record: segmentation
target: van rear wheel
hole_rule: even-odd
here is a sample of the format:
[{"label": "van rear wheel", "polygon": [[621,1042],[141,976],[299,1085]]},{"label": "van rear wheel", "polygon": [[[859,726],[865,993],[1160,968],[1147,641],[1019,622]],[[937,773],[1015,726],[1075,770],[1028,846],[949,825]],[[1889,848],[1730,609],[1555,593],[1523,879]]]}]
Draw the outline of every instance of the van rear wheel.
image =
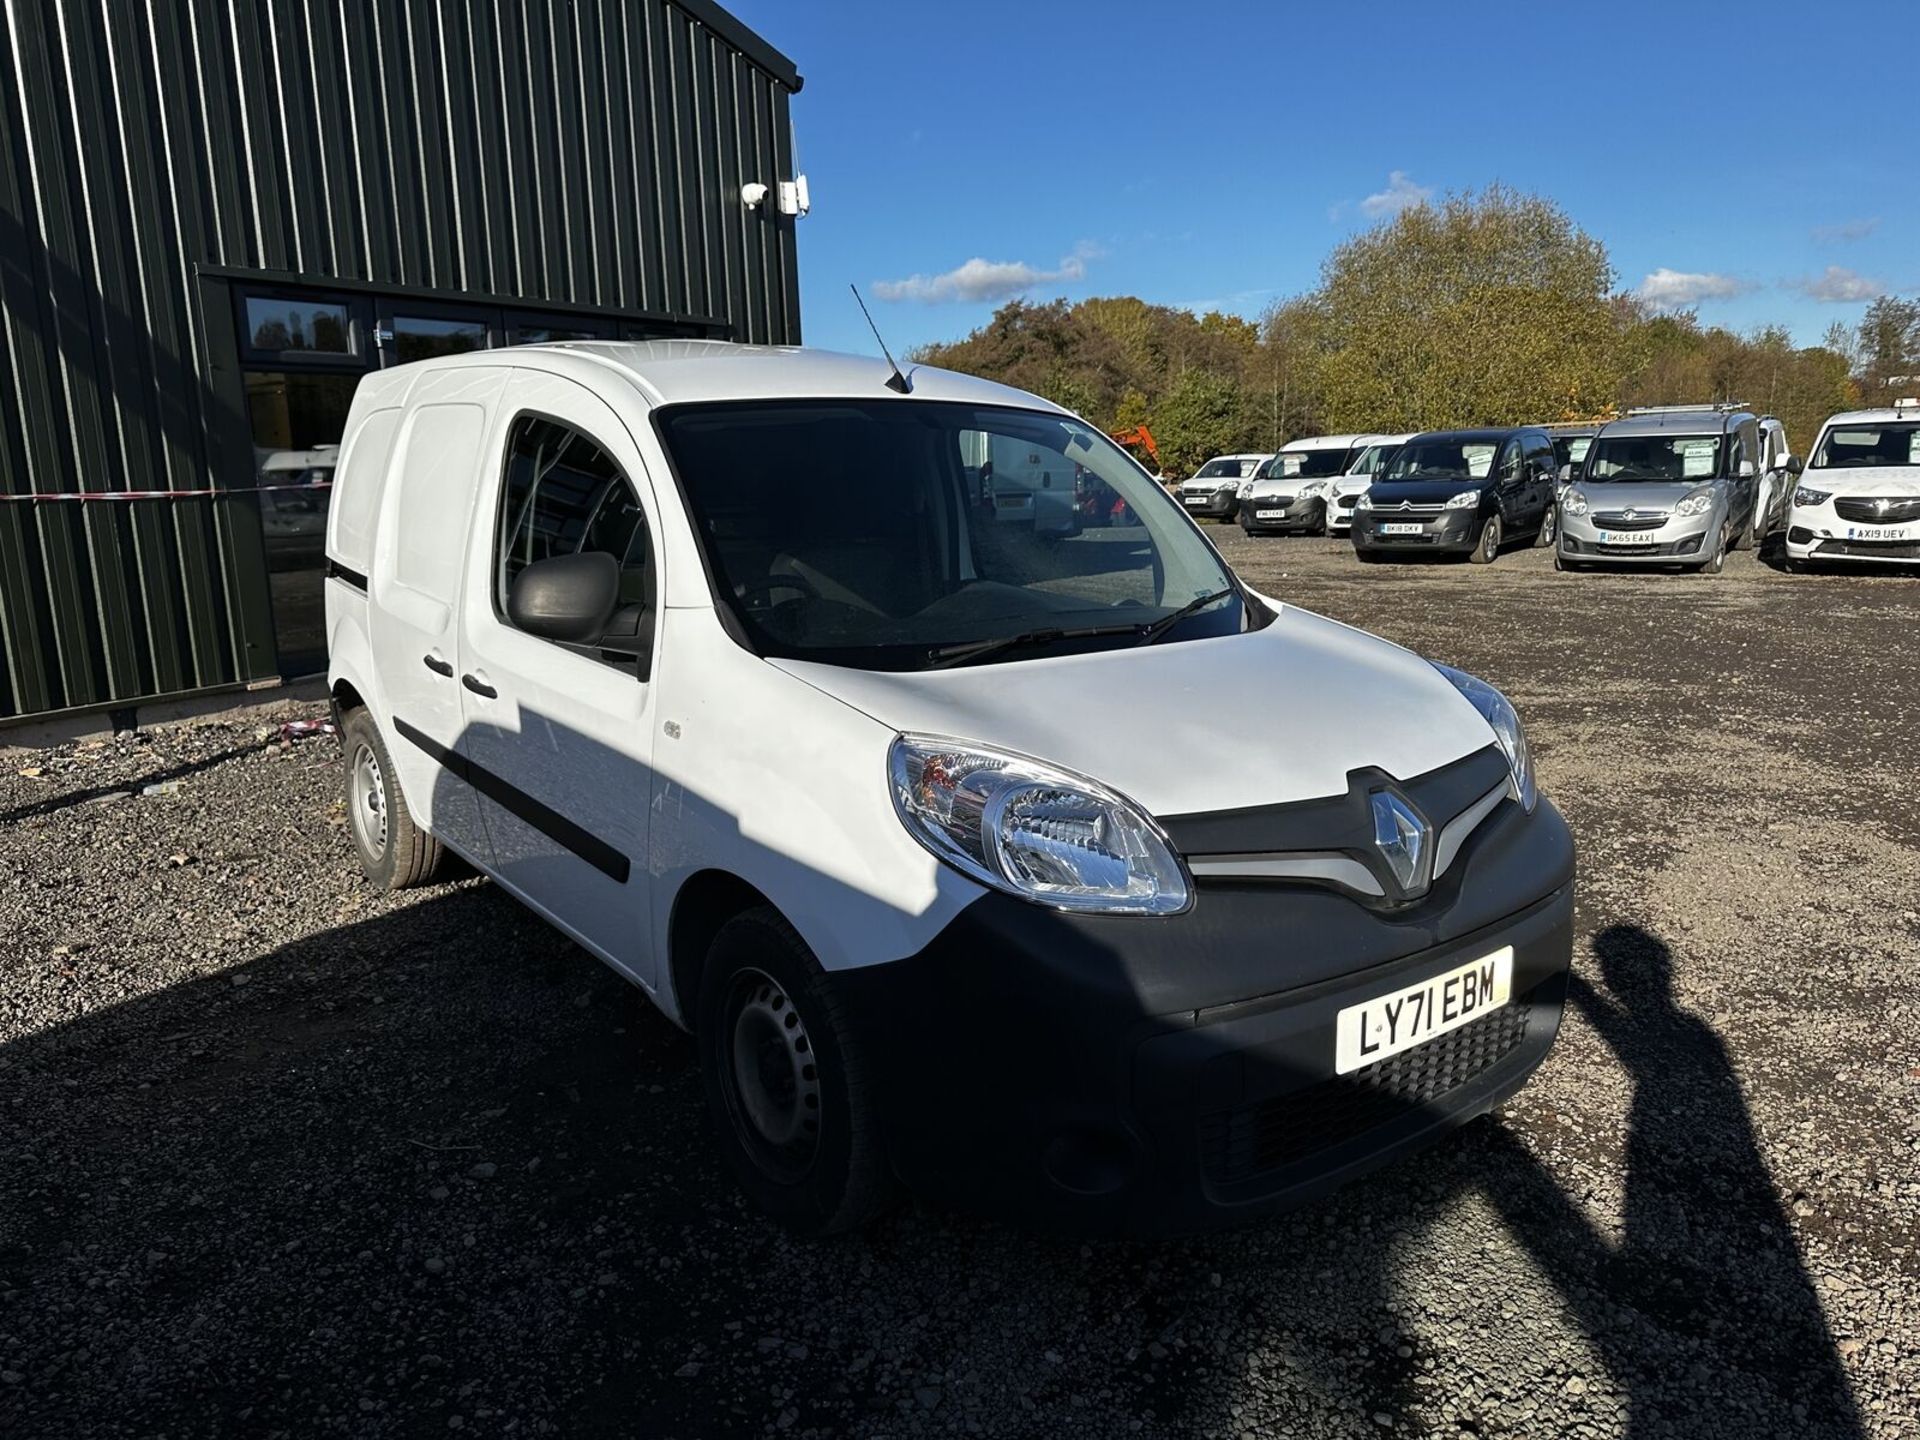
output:
[{"label": "van rear wheel", "polygon": [[377,727],[369,711],[361,707],[345,715],[341,736],[344,762],[345,800],[349,829],[366,878],[382,890],[399,890],[434,882],[449,868],[450,856],[441,844],[413,819]]},{"label": "van rear wheel", "polygon": [[701,978],[696,1034],[703,1079],[724,1155],[740,1184],[757,1206],[804,1237],[858,1229],[886,1209],[894,1192],[861,1052],[828,978],[793,928],[773,908],[760,908],[732,918],[715,935]]}]

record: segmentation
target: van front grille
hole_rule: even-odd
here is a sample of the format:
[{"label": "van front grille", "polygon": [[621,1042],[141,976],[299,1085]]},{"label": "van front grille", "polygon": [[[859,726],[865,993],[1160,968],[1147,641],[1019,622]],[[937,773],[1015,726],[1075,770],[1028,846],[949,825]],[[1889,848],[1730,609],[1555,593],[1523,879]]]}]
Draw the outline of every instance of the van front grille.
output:
[{"label": "van front grille", "polygon": [[1280,1097],[1206,1115],[1201,1120],[1202,1162],[1209,1181],[1230,1185],[1299,1162],[1390,1123],[1472,1081],[1513,1052],[1525,1039],[1530,1008],[1519,996],[1505,1007],[1415,1048],[1343,1076],[1336,1076]]},{"label": "van front grille", "polygon": [[1856,523],[1877,524],[1903,524],[1920,518],[1920,498],[1900,497],[1873,498],[1863,497],[1842,497],[1834,501],[1835,511],[1840,518]]}]

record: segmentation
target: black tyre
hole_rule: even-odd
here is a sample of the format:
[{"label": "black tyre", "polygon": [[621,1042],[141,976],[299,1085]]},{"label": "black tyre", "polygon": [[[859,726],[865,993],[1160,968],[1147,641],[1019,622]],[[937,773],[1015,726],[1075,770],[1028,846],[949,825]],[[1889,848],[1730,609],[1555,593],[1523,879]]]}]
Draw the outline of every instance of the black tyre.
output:
[{"label": "black tyre", "polygon": [[703,1078],[723,1152],[743,1189],[760,1208],[804,1237],[856,1230],[887,1208],[895,1193],[857,1040],[826,976],[798,934],[774,909],[763,908],[741,914],[723,925],[711,945],[701,980],[695,1033]]},{"label": "black tyre", "polygon": [[385,746],[371,714],[363,708],[346,713],[341,735],[344,764],[345,800],[349,828],[359,860],[369,880],[383,890],[399,890],[434,882],[451,868],[451,854],[412,817]]},{"label": "black tyre", "polygon": [[1492,563],[1499,553],[1502,537],[1502,527],[1500,518],[1497,514],[1488,517],[1472,552],[1469,557],[1471,563],[1483,565]]},{"label": "black tyre", "polygon": [[1557,537],[1558,505],[1553,505],[1548,507],[1542,519],[1541,525],[1534,542],[1536,548],[1549,548],[1554,546]]},{"label": "black tyre", "polygon": [[1717,575],[1722,572],[1727,556],[1729,542],[1728,529],[1724,524],[1716,536],[1713,549],[1706,560],[1702,562],[1698,568],[1699,572],[1706,575]]},{"label": "black tyre", "polygon": [[1328,511],[1326,503],[1323,501],[1318,508],[1316,520],[1307,533],[1316,536],[1327,536],[1330,532],[1328,521]]},{"label": "black tyre", "polygon": [[1362,563],[1373,564],[1380,563],[1383,557],[1376,551],[1368,549],[1356,548],[1355,554]]}]

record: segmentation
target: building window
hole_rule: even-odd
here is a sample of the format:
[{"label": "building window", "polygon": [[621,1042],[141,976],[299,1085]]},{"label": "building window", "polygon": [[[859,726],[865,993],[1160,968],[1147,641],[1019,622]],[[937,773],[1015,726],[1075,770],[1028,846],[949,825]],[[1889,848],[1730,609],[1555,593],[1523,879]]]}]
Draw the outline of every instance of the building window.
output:
[{"label": "building window", "polygon": [[331,369],[362,368],[366,365],[366,333],[370,310],[364,300],[337,294],[301,293],[286,290],[250,288],[240,291],[240,341],[243,360],[251,364]]},{"label": "building window", "polygon": [[489,346],[489,327],[483,318],[449,318],[395,314],[392,325],[395,362],[402,364],[435,357],[481,350]]}]

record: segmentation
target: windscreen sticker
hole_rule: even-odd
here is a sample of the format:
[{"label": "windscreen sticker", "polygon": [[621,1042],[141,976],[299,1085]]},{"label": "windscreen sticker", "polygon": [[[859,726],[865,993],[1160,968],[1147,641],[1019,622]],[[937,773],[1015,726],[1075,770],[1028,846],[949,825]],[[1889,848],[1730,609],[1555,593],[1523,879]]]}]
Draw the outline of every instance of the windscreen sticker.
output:
[{"label": "windscreen sticker", "polygon": [[1679,446],[1682,457],[1682,473],[1684,478],[1698,478],[1710,476],[1714,473],[1718,441],[1712,440],[1682,441]]}]

